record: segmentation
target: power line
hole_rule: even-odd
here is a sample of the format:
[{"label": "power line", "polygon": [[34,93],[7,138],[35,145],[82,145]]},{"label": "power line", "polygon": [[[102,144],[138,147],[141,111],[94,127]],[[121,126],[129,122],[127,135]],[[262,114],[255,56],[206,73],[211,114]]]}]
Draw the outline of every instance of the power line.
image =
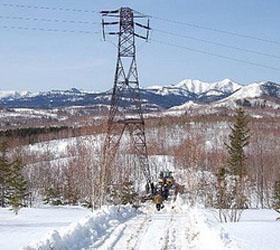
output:
[{"label": "power line", "polygon": [[211,31],[230,35],[248,39],[264,42],[274,44],[279,46],[280,44],[280,42],[278,41],[259,37],[245,34],[241,34],[241,33],[224,30],[196,24],[192,23],[184,22],[156,16],[149,16],[149,17],[160,20],[166,22],[182,25],[188,26],[193,28]]},{"label": "power line", "polygon": [[237,62],[255,66],[264,68],[280,72],[280,68],[278,68],[270,66],[252,62],[240,59],[222,55],[206,51],[192,48],[179,45],[172,43],[159,41],[159,40],[152,39],[151,41],[161,44],[165,45],[182,49],[197,53],[203,54],[224,59]]},{"label": "power line", "polygon": [[59,23],[63,23],[80,24],[92,24],[90,25],[96,24],[100,24],[96,22],[85,21],[75,20],[71,20],[55,19],[43,18],[31,17],[13,16],[4,16],[0,15],[0,19],[15,20],[32,21],[52,22]]},{"label": "power line", "polygon": [[198,38],[186,35],[179,34],[163,30],[153,28],[153,31],[156,31],[161,33],[170,35],[172,36],[184,38],[201,42],[215,45],[220,46],[226,48],[237,50],[249,53],[251,53],[263,56],[272,57],[278,59],[280,59],[280,56],[270,54],[259,51],[252,50],[239,47],[237,47],[221,43],[203,39]]},{"label": "power line", "polygon": [[41,10],[58,11],[72,12],[85,13],[95,13],[98,11],[82,9],[68,8],[56,7],[40,6],[28,5],[22,4],[18,4],[2,3],[2,6],[6,7],[17,8],[34,9]]},{"label": "power line", "polygon": [[[158,16],[148,15],[148,17],[162,21],[176,24],[188,26],[194,28],[206,30],[230,35],[249,39],[280,45],[279,41],[259,37],[246,34],[242,34],[237,32],[230,31],[204,26],[192,23],[175,20],[167,18],[160,17]],[[2,3],[2,6],[16,8],[20,8],[35,9],[40,10],[61,11],[71,12],[86,13],[98,13],[98,11],[92,10],[81,9],[69,8],[56,7],[40,6],[28,5],[24,4]]]},{"label": "power line", "polygon": [[18,26],[2,25],[4,26],[0,26],[0,28],[8,30],[14,30],[31,31],[37,31],[48,32],[65,33],[70,33],[87,34],[97,34],[101,32],[86,31],[80,30],[76,30],[60,29],[46,28],[36,27],[32,27]]}]

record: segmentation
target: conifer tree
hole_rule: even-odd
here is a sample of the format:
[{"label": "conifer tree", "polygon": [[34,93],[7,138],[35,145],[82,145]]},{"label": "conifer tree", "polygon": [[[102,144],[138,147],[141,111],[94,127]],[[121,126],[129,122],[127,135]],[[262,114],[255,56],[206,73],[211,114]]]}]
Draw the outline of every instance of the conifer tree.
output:
[{"label": "conifer tree", "polygon": [[234,117],[234,124],[232,128],[231,126],[231,133],[229,136],[229,144],[226,144],[227,149],[229,157],[227,162],[228,164],[228,169],[229,173],[233,175],[238,176],[242,179],[247,173],[246,164],[246,156],[244,150],[244,149],[249,143],[249,138],[248,119],[243,109],[241,108],[240,108],[236,110],[236,113]]},{"label": "conifer tree", "polygon": [[24,166],[21,159],[18,158],[13,164],[11,164],[9,171],[9,181],[8,179],[9,187],[9,192],[8,197],[9,205],[11,206],[13,211],[17,214],[20,208],[24,207],[25,205],[25,199],[28,193],[27,192],[27,182],[24,177],[22,171]]},{"label": "conifer tree", "polygon": [[280,208],[280,181],[276,181],[274,185],[274,190],[273,201],[273,205],[274,209],[278,210],[279,212]]},{"label": "conifer tree", "polygon": [[233,187],[230,192],[232,196],[233,204],[236,209],[244,208],[246,202],[246,198],[244,193],[245,183],[245,179],[247,172],[245,148],[249,143],[249,138],[248,119],[243,109],[242,108],[238,108],[234,117],[234,123],[231,128],[231,132],[229,136],[229,144],[225,144],[228,152],[227,169],[228,173],[233,176],[232,183]]},{"label": "conifer tree", "polygon": [[43,200],[45,204],[49,204],[55,206],[63,205],[64,203],[61,189],[56,186],[52,184],[45,190],[44,197],[44,199]]},{"label": "conifer tree", "polygon": [[125,181],[127,182],[124,182],[122,187],[121,194],[121,202],[123,205],[130,204],[134,204],[136,202],[138,194],[137,193],[135,190],[133,183],[134,182],[129,181]]},{"label": "conifer tree", "polygon": [[125,181],[120,185],[116,185],[112,186],[112,188],[110,192],[110,202],[111,202],[116,205],[120,204],[124,205],[128,204],[132,204],[136,203],[138,197],[138,193],[136,192],[132,181]]},{"label": "conifer tree", "polygon": [[8,186],[9,168],[9,163],[7,159],[7,146],[6,142],[1,142],[0,145],[0,207],[6,207],[7,205],[7,200]]},{"label": "conifer tree", "polygon": [[227,196],[226,183],[226,172],[224,167],[220,167],[218,170],[217,177],[217,185],[218,183],[217,190],[217,197],[216,204],[217,208],[224,209],[228,208]]}]

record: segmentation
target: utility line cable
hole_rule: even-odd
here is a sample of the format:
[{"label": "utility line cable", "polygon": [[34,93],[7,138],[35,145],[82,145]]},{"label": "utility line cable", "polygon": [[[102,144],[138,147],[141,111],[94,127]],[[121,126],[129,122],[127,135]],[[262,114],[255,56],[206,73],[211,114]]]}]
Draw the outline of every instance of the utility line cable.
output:
[{"label": "utility line cable", "polygon": [[[191,48],[168,42],[165,42],[154,39],[151,40],[155,42],[161,44],[178,48],[198,53],[216,57],[233,61],[269,69],[277,71],[280,71],[280,68],[273,67],[240,59],[222,55],[202,50]],[[241,34],[229,31],[221,30],[209,27],[178,21],[173,20],[154,16],[149,16],[149,17],[160,20],[177,24],[190,26],[196,28],[218,32],[251,39],[272,43],[280,45],[280,42],[261,38],[248,35]],[[52,32],[69,33],[92,34],[98,34],[99,32],[76,30],[61,29],[45,28],[32,27],[16,26],[4,25],[0,28],[14,30],[35,31]],[[183,37],[185,38],[212,44],[238,50],[276,58],[280,59],[280,57],[253,50],[245,49],[224,44],[202,39],[184,35],[180,35],[175,33],[161,30],[157,29],[152,29],[156,31],[178,37]],[[45,10],[62,11],[83,12],[92,13],[96,13],[96,11],[85,10],[83,9],[61,8],[41,6],[26,5],[18,4],[13,4],[3,3],[2,5],[6,7],[24,8]],[[33,21],[60,22],[65,22],[89,24],[96,24],[90,22],[84,21],[80,21],[53,19],[36,18],[24,17],[0,16],[0,18]]]},{"label": "utility line cable", "polygon": [[278,68],[270,66],[252,62],[240,59],[222,55],[206,51],[192,48],[183,46],[176,44],[168,42],[164,42],[159,40],[153,39],[150,40],[152,41],[161,44],[165,45],[182,49],[202,54],[220,58],[228,60],[246,64],[264,68],[280,72],[280,68]]},{"label": "utility line cable", "polygon": [[264,56],[271,57],[278,59],[280,59],[280,56],[264,53],[264,52],[247,49],[241,48],[242,47],[237,47],[221,43],[208,40],[198,38],[186,35],[183,35],[171,32],[153,28],[153,31],[159,32],[165,34],[171,35],[172,36],[184,38],[197,41],[202,42],[219,46],[226,48],[242,51],[249,53],[251,53]]},{"label": "utility line cable", "polygon": [[239,33],[225,30],[200,25],[192,23],[184,22],[156,16],[150,16],[148,17],[162,21],[176,24],[183,25],[198,29],[206,30],[210,31],[215,32],[226,34],[243,38],[259,41],[273,44],[280,46],[280,41],[272,40],[255,36],[244,34]]},{"label": "utility line cable", "polygon": [[[241,33],[224,30],[196,24],[192,23],[175,20],[167,18],[160,17],[158,16],[148,15],[148,17],[162,21],[176,24],[188,26],[194,28],[206,30],[230,35],[245,38],[273,44],[280,45],[280,41],[273,40],[245,34],[241,34]],[[2,6],[7,7],[17,8],[36,9],[40,10],[61,11],[71,12],[86,13],[98,13],[98,11],[92,10],[81,9],[69,8],[56,7],[40,6],[28,5],[24,4],[2,3]]]},{"label": "utility line cable", "polygon": [[94,22],[85,21],[75,20],[69,20],[57,19],[41,18],[31,17],[13,16],[4,16],[0,15],[0,19],[15,20],[32,21],[52,22],[59,23],[64,23],[81,24],[91,24],[91,25],[95,24],[99,24],[100,23]]},{"label": "utility line cable", "polygon": [[66,33],[71,33],[88,34],[98,34],[101,32],[85,31],[81,30],[77,30],[59,29],[48,28],[34,27],[16,26],[6,25],[2,25],[0,28],[8,30],[14,30],[31,31],[36,31],[49,32]]},{"label": "utility line cable", "polygon": [[33,9],[42,10],[59,11],[71,12],[86,13],[95,13],[98,11],[82,9],[68,8],[57,7],[39,6],[30,5],[20,4],[2,3],[2,6],[6,7],[17,8]]}]

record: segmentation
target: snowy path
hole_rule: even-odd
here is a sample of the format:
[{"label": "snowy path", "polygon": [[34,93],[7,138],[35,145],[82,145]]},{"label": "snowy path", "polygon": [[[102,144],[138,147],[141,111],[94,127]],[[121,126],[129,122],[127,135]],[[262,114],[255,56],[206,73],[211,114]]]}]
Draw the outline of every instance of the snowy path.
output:
[{"label": "snowy path", "polygon": [[130,207],[106,207],[93,213],[88,210],[76,207],[62,207],[27,209],[22,209],[17,217],[7,209],[0,209],[0,250],[26,249],[31,250],[81,250],[104,249],[166,250],[171,249],[212,250],[238,249],[247,250],[263,250],[280,249],[280,240],[278,236],[280,231],[280,223],[276,220],[278,213],[268,209],[259,210],[255,209],[245,210],[239,223],[229,223],[221,224],[216,219],[217,211],[210,209],[202,209],[190,208],[185,205],[176,205],[175,210],[168,206],[158,213],[153,206],[147,204],[138,211]]},{"label": "snowy path", "polygon": [[179,224],[184,224],[183,217],[181,216],[175,216],[169,213],[165,214],[160,214],[146,215],[140,215],[135,218],[130,220],[126,223],[120,225],[116,228],[112,234],[102,245],[98,244],[95,244],[88,249],[125,249],[129,250],[136,249],[145,250],[150,248],[155,249],[182,249],[178,246],[179,238],[176,234],[176,228],[178,228]]},{"label": "snowy path", "polygon": [[78,223],[63,234],[53,231],[48,238],[26,249],[36,249],[45,250],[49,249],[64,250],[78,250],[82,249],[87,250],[92,250],[96,249],[105,250],[163,250],[187,249],[196,250],[213,250],[238,249],[224,232],[218,228],[212,228],[206,221],[206,219],[202,213],[195,209],[179,208],[172,209],[168,206],[158,213],[153,206],[142,208],[142,211],[138,212],[131,208],[122,208],[112,207],[98,212],[89,219]]},{"label": "snowy path", "polygon": [[209,232],[201,232],[200,226],[202,226],[195,218],[191,218],[187,213],[179,213],[176,210],[167,212],[165,211],[157,213],[140,215],[116,227],[107,239],[100,244],[100,242],[89,247],[88,249],[98,249],[105,250],[109,249],[122,250],[148,250],[146,249],[157,250],[194,249],[208,250],[213,249],[236,249],[229,244],[230,242],[218,237],[209,229]]},{"label": "snowy path", "polygon": [[[227,249],[237,249],[232,246],[230,240],[222,237],[224,236],[219,232],[213,231],[202,221],[195,217],[200,216],[190,211],[179,211],[175,209],[166,209],[157,213],[153,207],[153,210],[136,216],[123,223],[118,224],[99,240],[93,244],[84,248],[90,250],[95,249],[108,250],[106,249],[125,250],[145,250],[149,249],[154,250],[196,249],[207,250]],[[203,233],[202,230],[206,230]]]},{"label": "snowy path", "polygon": [[172,213],[161,213],[157,214],[154,214],[148,217],[141,221],[135,224],[140,226],[137,228],[135,233],[131,233],[131,228],[128,227],[126,236],[121,238],[121,240],[116,244],[114,249],[137,249],[141,250],[152,249],[182,249],[182,242],[184,242],[187,237],[187,231],[183,228],[187,229],[188,217],[183,215],[175,215]]}]

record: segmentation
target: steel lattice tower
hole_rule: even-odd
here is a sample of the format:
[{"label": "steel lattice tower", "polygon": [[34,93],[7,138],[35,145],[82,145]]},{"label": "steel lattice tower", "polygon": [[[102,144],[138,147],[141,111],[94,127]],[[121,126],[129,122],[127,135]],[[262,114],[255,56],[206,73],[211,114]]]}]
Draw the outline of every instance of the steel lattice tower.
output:
[{"label": "steel lattice tower", "polygon": [[[123,7],[117,10],[101,12],[102,18],[103,36],[105,41],[106,34],[118,36],[118,52],[114,83],[107,127],[107,132],[103,149],[101,172],[101,193],[100,202],[104,203],[104,193],[106,192],[107,186],[111,181],[111,170],[122,136],[126,130],[129,132],[131,145],[133,152],[139,160],[140,168],[150,186],[151,183],[150,170],[149,166],[145,130],[145,125],[142,111],[139,84],[136,60],[136,37],[147,41],[149,37],[149,21],[146,16],[127,7]],[[105,27],[114,27],[118,26],[118,30],[106,32]],[[147,25],[143,25],[135,20],[141,19],[147,21]],[[140,30],[144,31],[146,35],[136,34],[136,27]]]}]

